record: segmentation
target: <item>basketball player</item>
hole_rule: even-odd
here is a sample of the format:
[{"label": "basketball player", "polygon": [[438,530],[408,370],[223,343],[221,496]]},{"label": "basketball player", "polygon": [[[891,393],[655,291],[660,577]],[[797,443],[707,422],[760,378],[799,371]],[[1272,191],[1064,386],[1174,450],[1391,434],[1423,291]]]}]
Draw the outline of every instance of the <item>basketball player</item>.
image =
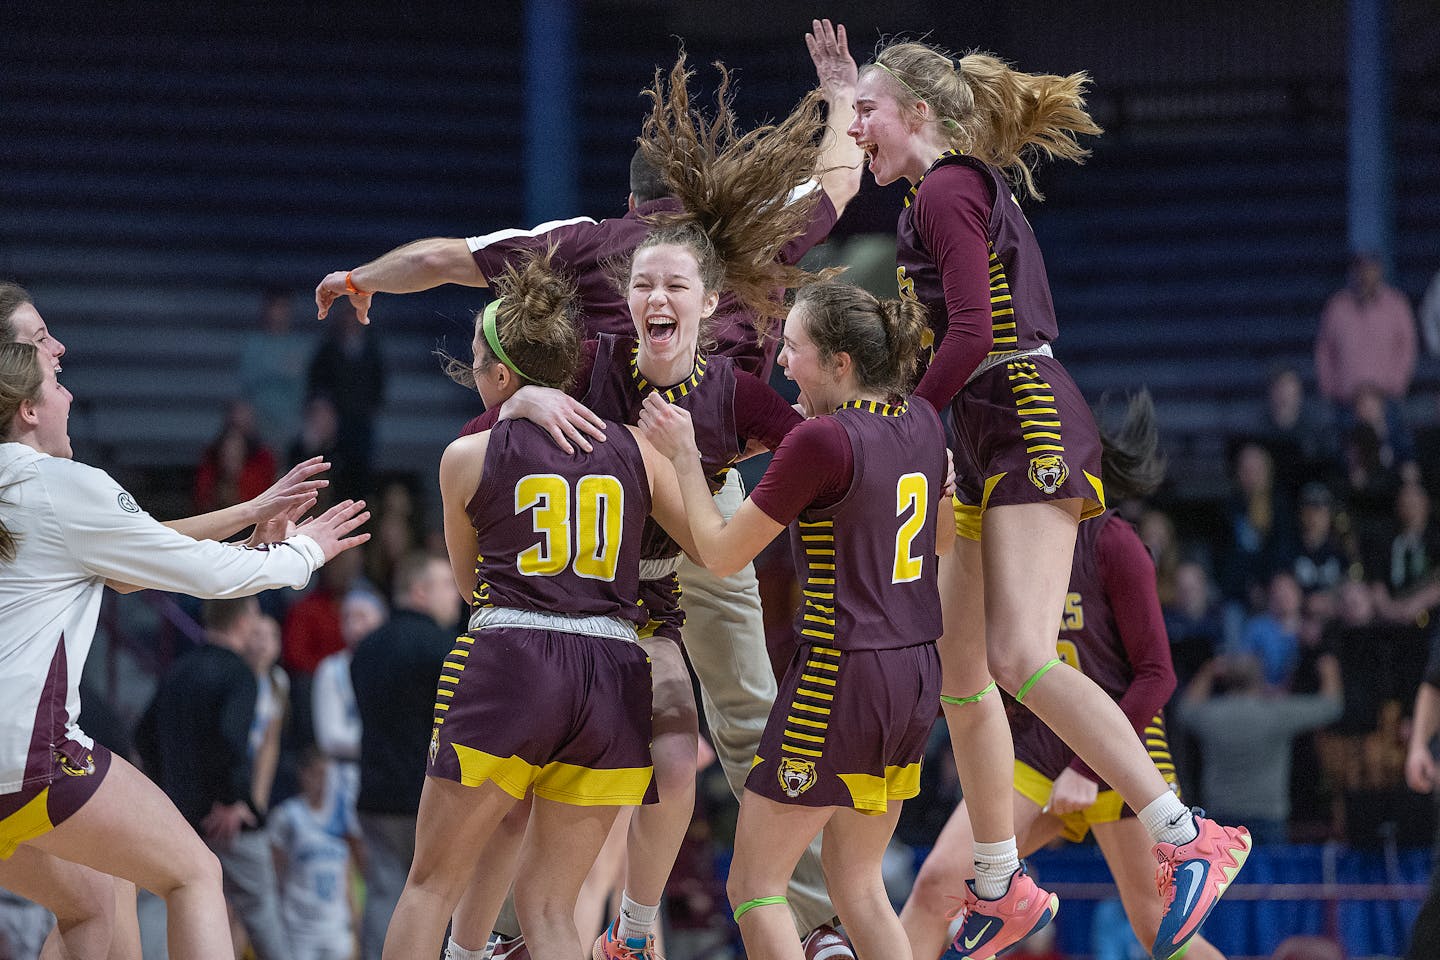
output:
[{"label": "basketball player", "polygon": [[1062,615],[1078,521],[1103,511],[1098,432],[1076,386],[1050,351],[1057,325],[1041,253],[1010,186],[1012,180],[1037,196],[1028,162],[1041,155],[1079,161],[1087,154],[1074,138],[1100,131],[1083,108],[1084,73],[1063,77],[1023,74],[993,57],[975,52],[959,59],[924,43],[887,44],[859,74],[851,133],[880,185],[904,178],[913,185],[898,225],[897,274],[901,295],[927,308],[934,352],[915,394],[951,413],[958,489],[955,515],[960,544],[939,575],[945,604],[943,705],[974,833],[977,877],[956,944],[966,958],[987,960],[1050,921],[1059,901],[1036,886],[1019,867],[1012,810],[1013,749],[996,682],[1054,730],[1134,809],[1154,842],[1166,911],[1152,949],[1159,960],[1171,957],[1194,934],[1243,864],[1252,844],[1248,831],[1195,817],[1169,789],[1122,712],[1095,682],[1080,671],[1056,669],[1056,627]]},{"label": "basketball player", "polygon": [[[1158,595],[1153,560],[1131,526],[1116,514],[1108,512],[1080,526],[1057,650],[1063,663],[1086,673],[1120,706],[1136,733],[1144,738],[1153,763],[1173,790],[1179,793],[1161,711],[1176,686]],[[1136,936],[1143,943],[1154,942],[1163,904],[1154,891],[1149,836],[1125,802],[1032,713],[1011,701],[1006,707],[1016,752],[1012,803],[1022,853],[1027,855],[1060,837],[1079,843],[1091,829],[1112,872]],[[949,915],[956,899],[947,895],[973,877],[971,827],[964,800],[942,832],[921,870],[901,916],[915,958],[935,960],[949,942]],[[1107,492],[1120,499],[1148,496],[1164,477],[1150,395],[1142,392],[1131,400],[1124,425],[1113,437],[1102,434],[1102,469]],[[1191,939],[1187,956],[1216,960],[1222,955],[1202,937]]]},{"label": "basketball player", "polygon": [[796,617],[796,649],[747,778],[727,889],[750,956],[798,960],[804,955],[792,935],[783,892],[792,867],[816,833],[826,832],[823,856],[828,889],[859,956],[909,960],[908,945],[884,889],[880,865],[904,800],[918,793],[920,762],[939,699],[939,660],[934,642],[941,628],[934,559],[954,541],[950,523],[936,523],[945,502],[946,464],[940,419],[927,403],[904,400],[925,325],[922,309],[901,300],[881,302],[859,288],[827,281],[801,290],[785,324],[779,361],[798,386],[808,420],[787,435],[754,493],[727,522],[710,500],[699,464],[689,414],[656,393],[646,399],[641,420],[645,433],[675,465],[699,555],[707,567],[722,575],[748,562],[789,524],[797,571],[806,599]]},{"label": "basketball player", "polygon": [[[648,617],[639,601],[640,531],[650,513],[688,542],[682,510],[667,463],[631,429],[608,423],[610,441],[589,452],[563,453],[528,422],[509,422],[453,442],[442,457],[440,471],[446,541],[456,582],[475,598],[470,624],[441,669],[427,774],[418,814],[415,859],[385,940],[385,960],[435,954],[443,943],[446,925],[475,867],[476,853],[512,806],[533,791],[534,801],[514,897],[520,925],[536,956],[574,956],[579,943],[573,916],[578,891],[621,806],[638,805],[654,796],[650,755],[651,682],[649,660],[637,642],[636,626]],[[563,387],[573,375],[578,356],[576,288],[537,256],[495,278],[499,298],[478,316],[469,377],[488,404],[499,404],[524,381]]]}]

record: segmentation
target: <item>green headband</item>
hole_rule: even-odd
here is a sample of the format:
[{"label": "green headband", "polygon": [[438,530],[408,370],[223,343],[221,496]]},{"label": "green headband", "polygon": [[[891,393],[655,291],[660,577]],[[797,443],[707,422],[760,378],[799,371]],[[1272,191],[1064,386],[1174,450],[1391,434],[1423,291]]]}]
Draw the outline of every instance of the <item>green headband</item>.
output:
[{"label": "green headband", "polygon": [[500,340],[496,327],[496,318],[503,298],[497,298],[487,305],[482,315],[482,329],[487,343],[494,356],[516,375],[527,381],[538,384],[540,382],[521,371],[508,356],[501,345]]}]

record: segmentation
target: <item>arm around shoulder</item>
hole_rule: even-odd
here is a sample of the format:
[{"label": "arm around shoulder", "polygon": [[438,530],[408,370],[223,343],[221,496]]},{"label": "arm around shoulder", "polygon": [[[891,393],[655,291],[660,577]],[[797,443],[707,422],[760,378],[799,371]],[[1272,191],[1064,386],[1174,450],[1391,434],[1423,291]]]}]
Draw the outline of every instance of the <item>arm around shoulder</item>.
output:
[{"label": "arm around shoulder", "polygon": [[479,554],[478,536],[467,510],[468,504],[478,489],[483,475],[483,467],[490,436],[489,430],[457,439],[448,446],[442,456],[439,473],[442,498],[444,534],[449,558],[457,590],[467,603],[471,600],[475,584],[475,562]]}]

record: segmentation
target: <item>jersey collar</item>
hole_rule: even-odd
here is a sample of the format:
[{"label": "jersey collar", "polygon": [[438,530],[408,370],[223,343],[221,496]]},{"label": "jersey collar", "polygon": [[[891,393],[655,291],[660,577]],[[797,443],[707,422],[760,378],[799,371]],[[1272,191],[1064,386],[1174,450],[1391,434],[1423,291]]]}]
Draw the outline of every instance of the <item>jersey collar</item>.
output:
[{"label": "jersey collar", "polygon": [[[694,367],[690,376],[679,383],[664,389],[654,388],[669,402],[674,403],[692,391],[703,380],[709,359],[697,352]],[[632,347],[629,367],[631,376],[639,392],[643,395],[653,387],[638,370],[638,345]]]},{"label": "jersey collar", "polygon": [[862,400],[858,399],[845,402],[836,408],[836,412],[847,409],[857,409],[882,416],[899,417],[908,411],[908,402],[903,402],[897,405],[893,405],[874,400]]},{"label": "jersey collar", "polygon": [[945,159],[951,156],[958,156],[961,152],[957,149],[953,148],[943,153],[933,162],[919,181],[912,185],[905,198],[904,204],[907,209],[912,203],[918,192],[918,190],[925,177],[932,171]]}]

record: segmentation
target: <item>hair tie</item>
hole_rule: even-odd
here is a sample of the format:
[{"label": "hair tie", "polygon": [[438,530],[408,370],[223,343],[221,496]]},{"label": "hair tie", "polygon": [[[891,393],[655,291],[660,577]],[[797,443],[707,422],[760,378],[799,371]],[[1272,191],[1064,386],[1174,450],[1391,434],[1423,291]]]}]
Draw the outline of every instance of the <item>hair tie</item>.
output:
[{"label": "hair tie", "polygon": [[487,305],[482,315],[482,331],[493,354],[509,369],[518,376],[527,381],[538,384],[539,382],[519,369],[502,348],[496,327],[496,320],[499,307],[505,298],[497,298]]},{"label": "hair tie", "polygon": [[963,65],[961,59],[957,58],[951,58],[950,62],[953,69],[957,74],[963,74]]}]

